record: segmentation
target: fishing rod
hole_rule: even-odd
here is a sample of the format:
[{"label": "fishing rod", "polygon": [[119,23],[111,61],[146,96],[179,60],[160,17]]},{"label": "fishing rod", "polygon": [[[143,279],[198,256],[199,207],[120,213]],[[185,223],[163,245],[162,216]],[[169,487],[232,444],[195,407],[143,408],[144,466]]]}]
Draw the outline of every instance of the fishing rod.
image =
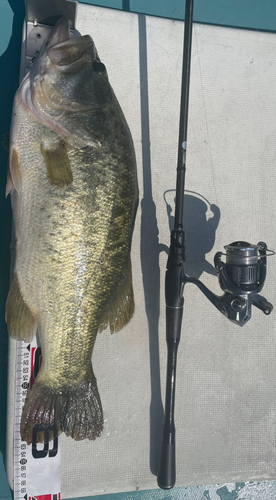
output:
[{"label": "fishing rod", "polygon": [[176,189],[175,212],[174,228],[171,232],[171,243],[167,266],[165,282],[166,316],[166,339],[168,352],[164,425],[159,468],[157,479],[159,487],[166,489],[172,488],[175,483],[175,436],[174,413],[175,388],[177,353],[180,337],[184,302],[183,293],[183,285],[185,253],[185,234],[183,228],[186,156],[188,118],[190,73],[192,38],[193,14],[193,0],[186,0],[183,56],[179,135]]},{"label": "fishing rod", "polygon": [[[256,246],[244,241],[237,241],[225,246],[226,253],[217,252],[214,258],[214,262],[221,288],[224,292],[223,296],[218,296],[209,290],[200,280],[187,276],[184,271],[185,253],[185,233],[183,227],[187,137],[190,74],[193,16],[193,0],[186,0],[182,76],[178,154],[176,188],[174,228],[171,232],[171,240],[165,280],[166,320],[167,367],[165,406],[165,411],[161,450],[157,482],[160,488],[171,489],[176,483],[175,435],[174,413],[177,353],[180,339],[184,302],[184,287],[186,283],[195,284],[215,307],[228,319],[239,326],[243,326],[251,319],[251,308],[253,304],[268,316],[274,307],[263,297],[258,294],[263,287],[266,276],[266,257],[275,253],[267,248],[266,242],[259,242]],[[222,255],[226,256],[226,262],[222,260]]]}]

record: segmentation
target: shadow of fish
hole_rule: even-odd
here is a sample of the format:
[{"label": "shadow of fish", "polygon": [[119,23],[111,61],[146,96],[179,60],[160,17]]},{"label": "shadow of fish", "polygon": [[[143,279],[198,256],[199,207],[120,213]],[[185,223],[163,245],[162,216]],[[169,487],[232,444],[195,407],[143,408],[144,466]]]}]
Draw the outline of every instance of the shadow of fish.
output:
[{"label": "shadow of fish", "polygon": [[130,254],[132,235],[138,199],[135,153],[129,128],[109,82],[105,66],[100,60],[93,41],[89,35],[69,39],[69,20],[62,18],[48,36],[32,69],[22,82],[14,101],[7,190],[11,195],[16,241],[16,262],[6,306],[6,319],[10,335],[17,340],[31,341],[38,328],[43,358],[41,368],[24,406],[21,422],[21,438],[31,443],[33,428],[36,424],[56,425],[57,429],[76,440],[87,438],[94,439],[101,434],[103,423],[102,407],[91,362],[92,351],[98,330],[102,330],[109,325],[111,332],[119,331],[131,319],[134,309]]}]

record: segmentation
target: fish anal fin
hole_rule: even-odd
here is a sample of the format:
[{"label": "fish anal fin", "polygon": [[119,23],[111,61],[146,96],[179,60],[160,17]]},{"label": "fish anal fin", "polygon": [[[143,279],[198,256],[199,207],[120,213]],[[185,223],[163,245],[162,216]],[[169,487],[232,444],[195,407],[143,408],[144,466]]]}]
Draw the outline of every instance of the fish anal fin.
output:
[{"label": "fish anal fin", "polygon": [[101,332],[109,326],[112,334],[119,331],[129,322],[133,315],[134,311],[134,299],[132,283],[132,279],[131,262],[129,258],[129,262],[127,266],[125,279],[122,284],[118,289],[117,293],[111,307],[103,316],[99,328],[99,332]]},{"label": "fish anal fin", "polygon": [[48,177],[50,182],[60,188],[64,188],[69,186],[73,181],[73,176],[71,168],[69,159],[66,151],[64,142],[61,140],[49,145],[45,144],[41,144],[41,150],[44,160],[46,164]]},{"label": "fish anal fin", "polygon": [[11,337],[17,340],[22,340],[29,343],[33,338],[36,332],[37,326],[37,320],[35,315],[31,311],[27,305],[21,293],[17,275],[16,272],[14,272],[9,291],[6,304],[6,322],[8,331]]}]

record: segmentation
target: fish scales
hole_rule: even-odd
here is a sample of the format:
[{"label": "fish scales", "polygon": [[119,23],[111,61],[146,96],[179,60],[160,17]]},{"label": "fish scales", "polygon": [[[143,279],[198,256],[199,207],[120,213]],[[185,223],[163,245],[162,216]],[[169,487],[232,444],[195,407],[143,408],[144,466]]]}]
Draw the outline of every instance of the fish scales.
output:
[{"label": "fish scales", "polygon": [[103,426],[103,415],[95,377],[92,370],[91,357],[97,331],[110,326],[111,332],[120,330],[131,318],[134,308],[131,271],[130,250],[138,197],[135,155],[131,135],[120,107],[110,86],[104,65],[100,61],[92,39],[86,36],[69,41],[68,21],[64,18],[59,21],[43,47],[34,67],[22,83],[15,97],[12,126],[10,160],[7,189],[11,194],[16,240],[16,257],[15,270],[6,306],[6,318],[10,336],[29,342],[38,327],[42,353],[42,366],[25,404],[21,424],[21,438],[31,443],[34,424],[55,424],[58,432],[64,432],[75,439],[93,439],[101,433]]}]

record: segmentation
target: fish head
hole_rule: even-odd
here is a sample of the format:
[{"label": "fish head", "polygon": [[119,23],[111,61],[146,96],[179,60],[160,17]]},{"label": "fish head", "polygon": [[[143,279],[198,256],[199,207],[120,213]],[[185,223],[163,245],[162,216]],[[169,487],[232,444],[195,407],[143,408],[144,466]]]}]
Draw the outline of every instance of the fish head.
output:
[{"label": "fish head", "polygon": [[41,105],[48,105],[54,109],[58,108],[76,110],[80,110],[84,107],[95,105],[97,104],[102,105],[110,94],[110,87],[105,66],[100,60],[94,43],[92,39],[89,35],[81,36],[74,38],[70,38],[70,22],[67,18],[63,17],[58,22],[51,32],[45,42],[30,74],[32,99],[37,101],[42,99]]},{"label": "fish head", "polygon": [[[35,62],[28,76],[28,87],[24,94],[24,84],[21,93],[22,99],[31,112],[41,121],[59,133],[65,133],[69,126],[68,121],[75,115],[82,113],[87,114],[96,112],[113,102],[115,97],[109,82],[105,66],[100,60],[94,43],[90,35],[81,36],[70,38],[70,21],[63,16],[58,22],[46,39]],[[84,133],[83,138],[87,135],[84,131],[79,131],[79,135]]]}]

